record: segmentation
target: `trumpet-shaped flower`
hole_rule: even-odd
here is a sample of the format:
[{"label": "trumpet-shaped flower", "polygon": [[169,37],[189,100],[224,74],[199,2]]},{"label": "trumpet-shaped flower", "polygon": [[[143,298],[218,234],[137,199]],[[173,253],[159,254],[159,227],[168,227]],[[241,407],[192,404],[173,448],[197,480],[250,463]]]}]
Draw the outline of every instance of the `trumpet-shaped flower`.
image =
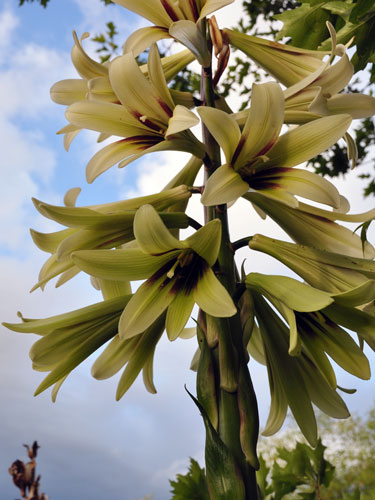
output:
[{"label": "trumpet-shaped flower", "polygon": [[375,261],[368,259],[358,258],[308,246],[304,246],[278,240],[258,234],[251,238],[249,245],[251,249],[265,253],[277,259],[291,269],[312,286],[332,294],[336,301],[353,306],[365,304],[375,299],[375,289],[374,285],[375,271]]},{"label": "trumpet-shaped flower", "polygon": [[184,106],[175,104],[167,86],[157,47],[153,46],[150,51],[148,62],[148,78],[144,75],[131,54],[126,54],[113,60],[109,66],[108,73],[111,88],[116,96],[117,103],[109,102],[105,100],[83,100],[73,103],[67,108],[66,117],[70,124],[63,131],[71,133],[83,128],[98,131],[104,138],[114,135],[124,138],[106,146],[93,156],[87,166],[87,178],[90,183],[100,174],[121,160],[120,166],[124,166],[145,154],[154,151],[173,150],[190,152],[201,159],[205,155],[203,146],[188,129],[199,122],[198,118]]},{"label": "trumpet-shaped flower", "polygon": [[[81,77],[80,79],[68,79],[57,82],[52,86],[50,91],[51,99],[58,104],[69,105],[75,102],[87,99],[96,100],[107,102],[118,103],[118,99],[111,86],[109,74],[110,61],[103,64],[96,61],[89,57],[83,48],[82,41],[90,35],[86,32],[79,41],[75,32],[73,32],[74,44],[72,51],[72,61],[75,68]],[[166,81],[168,82],[190,63],[195,59],[189,50],[184,51],[161,58],[161,63]],[[189,93],[176,91],[172,89],[171,94],[175,104],[180,104],[188,102],[192,105],[194,100]],[[144,64],[139,67],[145,76],[148,77],[148,64]]]},{"label": "trumpet-shaped flower", "polygon": [[196,24],[197,22],[221,8],[232,3],[235,0],[179,0],[175,1],[171,0],[115,0],[115,2],[145,18],[156,26],[142,28],[134,32],[127,40],[124,47],[124,52],[132,52],[136,57],[153,43],[164,38],[175,38],[193,51],[199,58],[203,57],[202,61],[203,65],[209,65],[209,59],[205,60],[209,55],[207,50],[207,46],[204,42],[204,38]]},{"label": "trumpet-shaped flower", "polygon": [[336,188],[325,180],[307,171],[290,168],[311,158],[328,148],[344,135],[351,122],[350,115],[339,115],[322,118],[289,131],[279,137],[284,117],[284,97],[281,89],[276,82],[253,86],[251,106],[242,132],[233,116],[214,108],[202,107],[198,109],[203,122],[222,148],[227,162],[218,168],[208,179],[202,198],[202,204],[213,205],[228,203],[250,191],[256,190],[269,197],[276,198],[294,207],[298,204],[293,195],[296,194],[338,208],[340,204],[340,198]]},{"label": "trumpet-shaped flower", "polygon": [[31,234],[35,244],[42,250],[52,254],[41,269],[38,282],[33,288],[44,287],[48,281],[61,274],[56,286],[60,286],[80,272],[71,259],[72,252],[83,249],[116,248],[134,239],[133,226],[135,214],[139,207],[146,203],[152,204],[160,212],[160,216],[166,225],[171,228],[185,228],[189,225],[188,217],[183,213],[169,211],[171,207],[184,208],[183,204],[191,197],[191,193],[186,186],[180,186],[165,190],[157,194],[116,202],[93,206],[80,207],[70,206],[61,207],[34,200],[37,210],[44,216],[67,227],[67,229],[45,234],[32,230]]},{"label": "trumpet-shaped flower", "polygon": [[111,290],[108,298],[101,302],[78,310],[44,319],[23,319],[23,323],[19,324],[3,323],[8,328],[16,332],[25,333],[35,333],[42,336],[33,345],[30,351],[30,356],[35,370],[49,373],[36,390],[35,395],[39,394],[54,384],[51,400],[55,401],[60,387],[69,374],[82,362],[106,343],[110,341],[104,350],[95,361],[92,367],[92,375],[99,380],[109,378],[125,367],[118,383],[116,397],[118,401],[131,386],[141,371],[146,389],[151,393],[156,393],[153,378],[153,359],[156,346],[164,330],[165,322],[165,314],[160,316],[149,328],[129,340],[120,340],[118,333],[118,324],[120,316],[125,304],[131,299],[132,295],[118,295],[124,288],[118,282],[116,287],[106,287]]},{"label": "trumpet-shaped flower", "polygon": [[301,49],[291,45],[287,45],[235,31],[228,29],[223,29],[222,33],[227,42],[247,55],[274,77],[281,83],[287,87],[291,86],[299,82],[321,68],[325,66],[323,59],[329,52]]},{"label": "trumpet-shaped flower", "polygon": [[[252,291],[255,309],[255,315],[259,325],[259,335],[261,342],[261,350],[267,367],[271,397],[271,406],[266,426],[263,432],[264,435],[271,435],[278,431],[283,424],[289,406],[294,417],[302,432],[311,445],[315,446],[317,439],[317,426],[312,403],[324,412],[335,418],[347,418],[349,413],[345,404],[332,385],[325,376],[324,361],[314,359],[303,345],[299,356],[290,356],[288,352],[289,344],[289,333],[285,324],[259,293]],[[326,356],[323,351],[322,360]]]},{"label": "trumpet-shaped flower", "polygon": [[[323,358],[321,370],[333,388],[337,388],[333,369],[325,358],[324,352],[331,356],[343,369],[356,376],[363,379],[370,379],[370,370],[368,360],[360,348],[346,332],[326,316],[326,311],[334,302],[343,303],[350,308],[357,305],[358,301],[362,301],[357,291],[336,295],[299,282],[289,277],[264,275],[257,273],[250,273],[244,281],[248,289],[264,296],[283,317],[289,328],[289,355],[294,356],[300,356],[304,349],[308,351],[310,357],[319,365],[319,360]],[[372,282],[372,296],[367,297],[370,299],[374,297],[374,282]],[[363,291],[368,292],[370,287]],[[358,333],[362,333],[359,328]]]},{"label": "trumpet-shaped flower", "polygon": [[298,335],[295,314],[296,311],[301,312],[307,312],[316,311],[325,308],[333,302],[333,298],[328,293],[299,282],[289,277],[264,275],[257,273],[252,273],[246,276],[245,283],[247,288],[261,294],[268,299],[284,318],[289,325],[290,339],[289,354],[294,355],[299,355],[301,348],[300,340]]},{"label": "trumpet-shaped flower", "polygon": [[111,251],[81,251],[73,253],[73,261],[80,268],[89,274],[107,279],[146,280],[136,292],[123,311],[119,324],[119,334],[121,339],[131,338],[147,328],[166,310],[166,331],[171,340],[177,338],[183,329],[191,313],[195,303],[208,314],[218,317],[228,317],[236,314],[236,308],[229,294],[216,277],[211,268],[217,259],[221,240],[221,224],[219,220],[213,220],[184,241],[179,241],[170,233],[153,207],[145,205],[137,212],[134,222],[134,235],[139,248],[128,248]]},{"label": "trumpet-shaped flower", "polygon": [[109,299],[77,310],[43,319],[22,318],[23,322],[19,324],[4,323],[5,326],[13,331],[21,333],[32,333],[42,336],[32,347],[30,353],[34,369],[41,371],[46,371],[50,372],[36,390],[36,395],[55,384],[52,395],[54,401],[58,391],[65,378],[82,362],[118,333],[118,323],[121,312],[132,296],[126,295]]},{"label": "trumpet-shaped flower", "polygon": [[347,228],[336,223],[335,220],[342,220],[350,222],[356,222],[361,219],[368,220],[367,214],[354,215],[344,214],[340,214],[340,212],[331,212],[306,205],[301,203],[298,208],[292,208],[275,200],[270,199],[256,193],[247,193],[244,197],[263,211],[263,213],[270,216],[296,243],[313,247],[331,252],[354,257],[369,259],[373,259],[375,255],[374,247],[368,242],[363,245],[360,237]]},{"label": "trumpet-shaped flower", "polygon": [[[232,45],[241,50],[258,63],[269,73],[288,88],[284,91],[285,103],[284,123],[290,123],[301,124],[327,115],[342,114],[350,114],[353,118],[365,118],[375,114],[375,101],[373,97],[358,93],[350,94],[338,94],[351,80],[354,70],[343,45],[336,45],[336,34],[333,26],[327,23],[331,36],[332,44],[331,57],[326,61],[321,60],[328,52],[306,50],[229,30],[223,30],[223,35]],[[239,123],[245,121],[245,112],[237,114]],[[338,62],[331,64],[335,55],[339,56]]]}]

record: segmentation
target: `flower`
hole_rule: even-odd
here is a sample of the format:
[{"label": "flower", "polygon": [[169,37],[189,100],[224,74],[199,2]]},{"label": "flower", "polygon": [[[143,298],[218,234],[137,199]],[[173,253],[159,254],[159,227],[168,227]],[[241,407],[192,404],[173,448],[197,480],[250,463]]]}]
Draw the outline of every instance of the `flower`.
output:
[{"label": "flower", "polygon": [[[93,156],[86,167],[87,181],[92,182],[96,177],[115,164],[122,161],[120,166],[124,166],[145,154],[154,151],[174,150],[190,152],[201,159],[205,154],[204,147],[188,129],[199,122],[198,118],[184,106],[175,104],[167,85],[156,45],[151,48],[148,60],[148,77],[145,76],[137,64],[132,54],[127,54],[118,57],[111,62],[107,71],[110,85],[106,95],[102,88],[103,80],[92,79],[89,88],[107,96],[102,99],[91,98],[73,102],[66,110],[66,117],[70,124],[59,132],[68,133],[67,146],[79,129],[85,128],[99,132],[101,140],[113,135],[124,138],[106,146]],[[117,102],[112,102],[114,93]],[[104,91],[108,85],[104,81]]]},{"label": "flower", "polygon": [[13,331],[21,333],[34,333],[42,337],[33,344],[30,352],[30,356],[33,362],[33,368],[39,371],[50,372],[37,389],[35,395],[39,394],[50,386],[55,384],[52,394],[52,399],[55,400],[59,389],[66,378],[77,366],[103,345],[117,334],[119,317],[125,305],[132,295],[119,296],[73,311],[44,319],[21,318],[23,322],[19,324],[3,323],[6,327]]},{"label": "flower", "polygon": [[299,208],[292,208],[275,200],[272,200],[256,193],[248,193],[243,197],[255,205],[265,214],[270,216],[296,243],[313,247],[330,252],[358,258],[373,259],[375,255],[375,251],[372,245],[368,241],[363,245],[360,237],[347,228],[335,222],[337,220],[352,222],[367,220],[369,213],[352,215],[338,212],[331,212],[307,205],[303,203],[299,203]]},{"label": "flower", "polygon": [[[99,100],[106,102],[118,103],[118,99],[111,86],[109,75],[109,69],[111,62],[100,63],[90,58],[83,48],[82,41],[88,37],[89,33],[84,33],[79,41],[77,34],[73,32],[74,43],[71,54],[72,63],[81,78],[77,79],[66,79],[55,83],[50,90],[51,99],[58,104],[69,105],[77,101],[86,99]],[[189,50],[185,50],[160,59],[166,81],[168,82],[172,79],[183,69],[195,59]],[[187,99],[189,93],[170,90],[172,97],[177,105],[182,98]],[[145,76],[148,77],[148,64],[141,64],[140,69]]]},{"label": "flower", "polygon": [[[72,206],[54,206],[34,199],[34,205],[42,215],[67,227],[68,228],[51,233],[41,233],[31,229],[31,234],[34,242],[40,249],[51,254],[39,273],[38,283],[33,287],[32,291],[40,287],[43,289],[47,282],[56,276],[61,275],[55,286],[60,286],[80,272],[71,259],[72,252],[83,249],[110,248],[118,247],[134,239],[133,228],[134,217],[139,207],[146,203],[151,204],[160,211],[160,216],[166,225],[171,228],[179,228],[188,227],[188,217],[183,213],[173,211],[177,209],[183,209],[192,194],[186,185],[181,185],[164,190],[157,194],[135,198],[127,200],[93,206],[78,207]],[[189,162],[190,171],[199,169],[199,161]],[[178,179],[184,179],[183,171]]]},{"label": "flower", "polygon": [[243,52],[256,62],[281,83],[287,87],[292,86],[321,68],[325,65],[322,58],[330,52],[302,49],[291,45],[287,45],[235,31],[228,29],[223,29],[222,34],[224,39],[233,46]]},{"label": "flower", "polygon": [[331,293],[337,302],[353,306],[365,304],[375,299],[375,262],[370,259],[359,258],[332,252],[323,249],[281,241],[258,234],[251,238],[249,245],[250,249],[269,254],[284,264],[300,276],[306,282],[314,287]]},{"label": "flower", "polygon": [[335,418],[347,418],[349,413],[345,403],[323,374],[319,364],[311,357],[306,349],[302,348],[300,356],[290,356],[288,352],[289,340],[289,333],[285,324],[259,293],[252,293],[255,310],[255,315],[258,322],[262,348],[268,373],[271,396],[271,405],[269,415],[263,435],[271,435],[278,431],[283,423],[289,406],[294,417],[303,434],[312,446],[316,446],[317,436],[317,426],[312,403],[324,412]]},{"label": "flower", "polygon": [[[369,117],[375,114],[375,98],[360,93],[338,94],[350,81],[354,72],[353,66],[348,57],[344,46],[336,43],[336,34],[332,25],[327,23],[332,42],[331,57],[325,62],[322,58],[330,53],[326,52],[302,49],[229,30],[223,30],[223,37],[235,47],[241,50],[255,61],[287,88],[284,92],[285,102],[285,109],[284,122],[298,124],[305,123],[323,116],[338,114],[350,114],[353,119]],[[239,112],[236,117],[240,124],[246,120],[246,112]],[[336,55],[340,57],[337,63],[331,64]]]},{"label": "flower", "polygon": [[236,313],[236,308],[229,294],[216,277],[211,267],[216,263],[221,241],[221,222],[216,219],[210,222],[184,241],[179,241],[170,233],[153,207],[149,205],[145,205],[138,210],[134,222],[134,234],[138,247],[128,248],[111,251],[79,251],[72,254],[73,261],[79,268],[92,275],[111,280],[134,280],[147,279],[136,292],[123,311],[119,324],[119,334],[121,339],[131,338],[148,328],[166,309],[166,331],[171,340],[177,338],[183,329],[191,313],[195,302],[204,311],[215,317],[230,317]]},{"label": "flower", "polygon": [[124,52],[131,52],[136,56],[145,50],[153,43],[163,38],[175,38],[192,50],[197,57],[205,67],[209,64],[209,55],[204,37],[196,24],[197,22],[221,8],[232,3],[235,0],[179,0],[175,1],[171,0],[115,0],[116,3],[134,12],[148,20],[156,26],[142,28],[135,31],[127,40],[124,47]]},{"label": "flower", "polygon": [[255,190],[267,196],[278,199],[292,206],[298,206],[297,200],[292,195],[296,194],[339,208],[340,198],[336,188],[321,177],[304,170],[296,170],[290,168],[311,158],[331,146],[345,133],[351,122],[350,115],[340,115],[325,117],[292,129],[279,137],[284,115],[284,96],[279,84],[271,82],[260,85],[254,84],[251,104],[242,132],[234,117],[218,109],[205,107],[197,108],[205,125],[224,151],[226,163],[218,168],[208,179],[201,201],[206,205],[224,204],[235,200],[249,191]]}]

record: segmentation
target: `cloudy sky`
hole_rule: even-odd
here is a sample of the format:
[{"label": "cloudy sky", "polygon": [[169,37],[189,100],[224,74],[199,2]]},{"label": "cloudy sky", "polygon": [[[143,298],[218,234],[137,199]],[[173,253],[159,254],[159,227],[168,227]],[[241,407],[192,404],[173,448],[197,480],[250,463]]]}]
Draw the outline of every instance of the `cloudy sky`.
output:
[{"label": "cloudy sky", "polygon": [[[49,101],[49,89],[55,81],[76,76],[69,57],[72,41],[72,28],[81,34],[87,30],[93,35],[102,31],[106,22],[113,19],[124,38],[143,23],[141,19],[116,6],[104,8],[98,0],[52,0],[46,10],[33,3],[17,9],[16,0],[1,0],[0,5],[0,91],[2,96],[0,117],[1,175],[0,218],[1,321],[16,321],[17,309],[30,317],[43,317],[83,306],[101,299],[85,278],[77,278],[58,290],[48,285],[45,292],[28,293],[36,281],[38,272],[45,258],[32,244],[28,229],[32,227],[40,231],[54,231],[55,227],[35,213],[30,198],[35,197],[51,203],[61,204],[66,189],[79,186],[83,189],[78,202],[85,204],[117,200],[125,196],[150,193],[164,186],[185,156],[172,153],[147,158],[122,170],[112,169],[91,185],[85,185],[84,164],[96,149],[95,136],[82,133],[68,154],[63,150],[61,138],[54,133],[65,124],[62,108]],[[117,379],[99,382],[90,377],[90,360],[77,369],[66,381],[55,404],[51,404],[49,390],[34,399],[33,393],[42,375],[32,371],[28,351],[34,340],[33,336],[12,333],[1,327],[0,348],[0,489],[2,498],[15,498],[16,491],[6,470],[13,460],[25,456],[21,444],[38,440],[41,447],[38,464],[42,479],[42,490],[50,495],[51,500],[84,499],[135,500],[152,492],[154,500],[166,500],[169,489],[168,479],[185,470],[189,456],[202,460],[204,436],[201,419],[184,390],[184,383],[194,393],[194,375],[188,370],[196,341],[159,342],[155,363],[155,379],[158,395],[150,396],[139,380],[119,403],[114,400]],[[238,203],[230,210],[234,238],[260,231],[280,237],[282,233],[269,221],[263,222],[243,204]],[[361,383],[341,373],[339,385],[359,388],[358,393],[346,400],[353,411],[360,412],[374,404],[374,382]],[[371,208],[373,200],[362,201],[360,184],[354,173],[348,181],[338,181],[342,193],[353,200],[353,212]],[[259,398],[262,423],[265,423],[269,404],[266,374],[263,368],[254,363],[251,368]],[[280,274],[280,266],[257,255],[251,255],[251,269]],[[240,17],[240,1],[220,14],[221,24],[232,25]],[[190,208],[195,215],[199,210],[199,202]]]}]

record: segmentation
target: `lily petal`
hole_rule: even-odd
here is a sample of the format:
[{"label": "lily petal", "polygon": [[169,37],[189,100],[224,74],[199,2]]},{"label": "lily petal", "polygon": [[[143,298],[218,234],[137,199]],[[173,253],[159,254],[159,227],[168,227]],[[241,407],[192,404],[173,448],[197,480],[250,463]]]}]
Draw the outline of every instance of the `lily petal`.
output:
[{"label": "lily petal", "polygon": [[333,115],[335,116],[324,117],[298,127],[291,130],[280,137],[276,144],[267,154],[269,161],[264,164],[261,168],[266,168],[269,166],[288,167],[292,167],[308,160],[335,144],[345,133],[349,126],[352,120],[350,115]]},{"label": "lily petal", "polygon": [[268,151],[273,147],[278,137],[283,124],[284,104],[284,98],[283,93],[279,85],[273,82],[262,84],[254,84],[252,88],[252,94],[251,105],[246,122],[243,129],[241,138],[231,163],[233,167],[237,170],[245,164],[252,158],[256,156],[268,155]]},{"label": "lily petal", "polygon": [[69,122],[78,127],[124,137],[138,135],[142,136],[143,134],[160,136],[160,134],[153,132],[130,114],[124,107],[117,104],[97,101],[80,101],[73,104],[67,108],[65,115]]},{"label": "lily petal", "polygon": [[165,126],[171,116],[172,112],[157,94],[154,87],[141,71],[133,55],[128,53],[114,59],[111,63],[109,72],[109,76],[112,88],[125,108],[129,109],[129,112],[138,116],[145,116],[147,119],[159,121]]},{"label": "lily petal", "polygon": [[372,117],[375,113],[375,98],[364,94],[338,94],[328,99],[327,103],[328,109],[330,114],[346,113],[351,115],[353,119]]},{"label": "lily petal", "polygon": [[73,262],[81,269],[93,276],[105,279],[114,280],[139,280],[148,278],[165,264],[178,254],[178,252],[171,252],[166,255],[156,256],[151,256],[136,248],[127,248],[129,249],[106,250],[84,250],[72,253]]},{"label": "lily petal", "polygon": [[148,148],[151,143],[153,142],[145,140],[143,143],[141,139],[134,138],[117,141],[106,146],[100,150],[91,158],[86,167],[86,178],[88,183],[92,183],[96,178],[110,168],[126,158],[130,157],[139,152],[141,152]]},{"label": "lily petal", "polygon": [[200,106],[197,110],[202,119],[203,122],[223,150],[228,164],[230,163],[241,137],[241,132],[236,120],[229,114],[216,108]]},{"label": "lily petal", "polygon": [[166,27],[156,26],[151,26],[149,27],[141,28],[133,32],[127,39],[123,47],[123,53],[132,53],[134,57],[138,56],[154,43],[162,39],[171,38],[168,30]]},{"label": "lily petal", "polygon": [[192,312],[193,307],[195,302],[193,294],[186,294],[182,291],[177,293],[174,299],[168,308],[166,319],[166,330],[169,340],[172,341],[179,337],[185,326]]},{"label": "lily petal", "polygon": [[125,308],[120,318],[119,327],[119,334],[121,339],[125,339],[130,338],[141,333],[149,327],[169,306],[175,297],[175,293],[171,292],[174,284],[172,279],[165,285],[165,275],[154,281],[148,280],[141,285],[136,292]]},{"label": "lily petal", "polygon": [[225,287],[220,283],[211,269],[207,267],[204,271],[193,292],[195,301],[201,309],[212,316],[219,317],[230,317],[236,314],[237,309]]},{"label": "lily petal", "polygon": [[200,20],[218,10],[234,2],[234,0],[205,0],[207,1],[203,2],[203,6],[201,10],[199,20]]},{"label": "lily petal", "polygon": [[159,0],[114,0],[114,2],[139,15],[147,19],[152,23],[158,26],[164,27],[168,27],[171,23],[171,19],[164,8],[162,6]]},{"label": "lily petal", "polygon": [[164,315],[162,315],[154,324],[149,327],[141,337],[134,352],[126,366],[118,385],[116,393],[116,400],[119,400],[127,391],[133,383],[140,372],[153,357],[156,346],[164,330]]},{"label": "lily petal", "polygon": [[187,247],[186,243],[178,240],[174,237],[166,227],[155,209],[150,205],[144,205],[136,213],[134,221],[134,234],[141,250],[146,253],[157,255],[177,249],[183,249]]},{"label": "lily petal", "polygon": [[97,62],[90,58],[87,54],[83,49],[81,43],[82,41],[91,35],[87,32],[82,35],[80,40],[79,40],[75,31],[73,31],[74,45],[71,52],[71,58],[74,65],[76,69],[82,78],[87,79],[93,78],[99,76],[108,75],[108,68],[104,65]]},{"label": "lily petal", "polygon": [[209,67],[211,60],[210,55],[205,38],[199,28],[194,22],[187,20],[179,20],[170,25],[169,31],[170,35],[188,48],[195,56],[200,64],[204,67]]},{"label": "lily petal", "polygon": [[168,138],[173,135],[185,130],[189,129],[193,127],[199,123],[199,118],[195,114],[185,107],[177,104],[173,111],[173,115],[169,121],[168,128],[164,135]]},{"label": "lily petal", "polygon": [[50,94],[52,101],[58,104],[69,105],[77,101],[84,100],[88,91],[88,84],[86,80],[80,79],[67,79],[58,82],[53,85],[50,90]]},{"label": "lily petal", "polygon": [[256,289],[258,292],[267,297],[274,297],[291,309],[297,311],[314,311],[322,309],[335,301],[331,296],[332,295],[285,276],[265,275],[258,273],[250,273],[246,278],[245,282],[247,287],[251,289]]},{"label": "lily petal", "polygon": [[242,180],[241,176],[229,165],[222,165],[210,176],[206,184],[205,189],[201,198],[201,202],[205,205],[208,206],[224,204],[235,200],[246,193],[249,189],[248,183]]},{"label": "lily petal", "polygon": [[186,244],[205,260],[211,268],[215,264],[220,250],[222,229],[221,222],[219,219],[213,219],[185,240]]}]

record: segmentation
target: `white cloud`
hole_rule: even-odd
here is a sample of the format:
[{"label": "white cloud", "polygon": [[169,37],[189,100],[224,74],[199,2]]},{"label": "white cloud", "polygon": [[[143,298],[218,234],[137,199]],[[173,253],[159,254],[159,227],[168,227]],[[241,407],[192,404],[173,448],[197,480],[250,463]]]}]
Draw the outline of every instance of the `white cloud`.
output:
[{"label": "white cloud", "polygon": [[57,107],[50,101],[49,88],[56,80],[69,76],[72,72],[69,55],[50,48],[32,43],[23,44],[16,35],[15,28],[20,25],[18,17],[11,10],[3,10],[0,14],[0,40],[5,41],[12,50],[7,51],[8,57],[0,61],[0,92],[2,96],[2,115],[0,119],[0,145],[2,156],[0,167],[1,186],[0,209],[2,230],[0,240],[0,244],[7,249],[25,248],[25,238],[29,242],[28,228],[37,215],[30,202],[31,196],[38,196],[40,192],[48,193],[56,164],[56,156],[45,135],[45,123],[50,115],[58,114]]},{"label": "white cloud", "polygon": [[18,18],[14,15],[12,11],[5,8],[0,14],[0,64],[5,58],[9,57],[11,45],[11,41],[13,34],[15,30],[19,24]]}]

